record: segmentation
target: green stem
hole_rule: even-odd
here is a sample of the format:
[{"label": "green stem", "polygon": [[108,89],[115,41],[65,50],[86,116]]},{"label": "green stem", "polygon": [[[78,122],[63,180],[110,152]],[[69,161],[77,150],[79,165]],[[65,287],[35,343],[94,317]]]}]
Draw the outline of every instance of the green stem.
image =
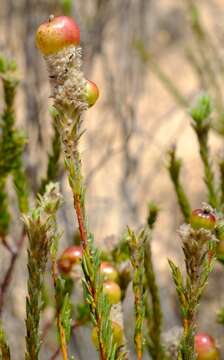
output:
[{"label": "green stem", "polygon": [[[197,6],[194,1],[190,0],[184,0],[186,4],[186,7],[191,19],[191,26],[192,30],[197,46],[203,65],[204,69],[203,73],[207,75],[211,88],[213,88],[215,95],[216,104],[220,113],[223,113],[222,92],[217,78],[217,74],[212,67],[212,63],[215,58],[217,50],[215,50],[209,39],[208,35],[205,30],[200,19],[200,15],[199,10]],[[219,58],[217,58],[219,66],[220,64],[222,69],[223,65],[219,60]],[[210,54],[210,50],[212,50],[213,57],[211,58]]]},{"label": "green stem", "polygon": [[61,311],[61,306],[59,297],[57,293],[57,282],[58,278],[57,273],[57,269],[56,260],[52,254],[51,259],[52,264],[51,268],[53,283],[54,283],[55,293],[56,311],[57,325],[60,342],[60,347],[63,360],[67,360],[69,359],[68,354],[66,338],[65,330],[62,322]]},{"label": "green stem", "polygon": [[13,181],[15,188],[17,196],[18,204],[20,212],[23,214],[27,213],[29,208],[29,191],[27,177],[21,161],[20,162],[20,163],[16,170],[13,174]]},{"label": "green stem", "polygon": [[[80,117],[80,113],[74,116],[74,125],[72,128],[72,136],[66,134],[67,138],[63,142],[65,149],[64,153],[66,166],[68,173],[69,182],[73,195],[74,207],[79,228],[81,244],[83,251],[83,259],[82,264],[84,277],[83,282],[84,290],[88,299],[90,310],[94,325],[97,329],[99,354],[101,360],[112,360],[116,351],[116,344],[114,343],[111,322],[109,318],[110,308],[111,307],[106,297],[103,292],[103,283],[100,274],[100,259],[98,251],[95,249],[91,235],[88,229],[85,207],[85,188],[83,183],[83,179],[81,165],[81,160],[78,148],[78,141],[80,138],[80,134],[78,133]],[[62,134],[63,132],[63,128],[61,128]]]},{"label": "green stem", "polygon": [[178,202],[181,211],[184,218],[185,222],[189,223],[189,220],[191,212],[191,208],[190,203],[186,194],[183,186],[180,181],[180,173],[182,165],[181,159],[177,158],[176,155],[176,149],[177,148],[173,147],[169,150],[168,154],[169,156],[169,160],[167,168],[174,187]]},{"label": "green stem", "polygon": [[6,179],[7,178],[3,177],[1,178],[0,179],[0,237],[3,238],[7,235],[8,230],[10,221],[9,207],[8,202],[8,198],[7,194],[5,190],[6,183]]},{"label": "green stem", "polygon": [[[23,167],[22,156],[24,148],[26,141],[25,136],[21,133],[15,128],[15,121],[16,123],[15,115],[14,104],[16,92],[18,81],[15,75],[11,72],[7,73],[7,71],[2,77],[4,96],[5,104],[5,108],[2,117],[2,122],[1,126],[2,130],[2,134],[0,144],[0,176],[2,179],[7,177],[11,173],[12,173],[17,195],[18,200],[19,208],[22,213],[26,213],[28,210],[28,186],[25,171]],[[7,199],[5,196],[5,202]]]},{"label": "green stem", "polygon": [[57,179],[59,175],[59,162],[61,150],[61,147],[60,136],[56,122],[57,121],[53,121],[53,126],[54,134],[52,140],[52,147],[51,154],[49,154],[48,159],[48,164],[46,178],[42,179],[41,185],[39,191],[40,194],[43,194],[46,186],[49,182],[53,181],[57,181]]},{"label": "green stem", "polygon": [[6,340],[5,334],[2,326],[0,322],[0,359],[3,360],[10,360],[11,358],[10,354],[10,350]]},{"label": "green stem", "polygon": [[130,238],[129,242],[130,250],[130,258],[133,268],[133,287],[134,297],[135,319],[135,324],[134,339],[137,356],[137,360],[142,360],[143,354],[143,323],[145,316],[145,297],[144,280],[144,276],[145,268],[144,270],[145,248],[145,242],[147,238],[148,234],[148,229],[144,229],[140,234],[136,236],[134,232],[128,229],[129,236]]},{"label": "green stem", "polygon": [[196,129],[197,137],[198,137],[199,147],[201,159],[204,167],[204,180],[207,187],[208,193],[208,201],[210,205],[214,208],[218,210],[220,206],[219,198],[217,193],[215,181],[215,177],[212,168],[212,163],[210,157],[210,152],[208,142],[208,131],[206,130],[201,132]]},{"label": "green stem", "polygon": [[165,355],[161,340],[162,325],[163,315],[160,301],[159,290],[157,285],[156,278],[152,261],[151,242],[149,236],[145,244],[145,257],[144,261],[145,273],[147,288],[149,292],[151,299],[152,309],[150,312],[147,305],[148,310],[147,313],[148,313],[147,320],[149,315],[152,318],[147,322],[148,326],[148,335],[151,342],[152,346],[148,347],[149,352],[153,360],[161,360],[165,359]]}]

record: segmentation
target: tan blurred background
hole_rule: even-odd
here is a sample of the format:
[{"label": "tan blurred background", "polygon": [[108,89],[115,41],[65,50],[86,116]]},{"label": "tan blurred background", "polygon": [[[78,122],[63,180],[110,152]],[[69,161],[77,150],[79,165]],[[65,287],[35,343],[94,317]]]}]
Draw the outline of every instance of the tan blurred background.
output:
[{"label": "tan blurred background", "polygon": [[[178,143],[178,153],[184,160],[183,181],[192,203],[192,207],[198,207],[206,198],[206,192],[202,179],[203,175],[195,138],[188,115],[177,103],[158,78],[149,62],[144,63],[134,44],[140,39],[146,50],[153,53],[157,63],[171,78],[187,98],[192,100],[203,88],[186,56],[186,49],[193,40],[184,0],[73,0],[72,12],[81,28],[83,51],[83,66],[86,77],[98,83],[101,95],[96,107],[88,111],[85,120],[85,127],[87,131],[82,140],[82,148],[84,172],[87,183],[87,196],[90,227],[98,244],[104,246],[106,237],[113,235],[116,241],[127,225],[137,228],[145,221],[147,202],[152,200],[158,203],[161,209],[160,217],[155,229],[153,245],[154,261],[158,276],[165,316],[165,328],[180,324],[175,292],[171,279],[167,261],[168,257],[183,263],[180,242],[176,232],[182,219],[166,168],[166,152],[171,144]],[[63,14],[63,2],[58,0],[1,0],[0,15],[0,49],[3,54],[8,54],[16,58],[20,75],[21,83],[17,99],[17,113],[18,125],[27,131],[29,142],[26,150],[25,159],[33,192],[46,171],[47,153],[50,149],[51,123],[48,113],[49,99],[49,89],[44,62],[34,45],[35,28],[52,13]],[[17,264],[17,271],[8,295],[8,301],[3,317],[13,348],[13,359],[22,359],[21,352],[23,344],[25,300],[26,290],[24,277],[26,257],[25,250]],[[223,270],[218,263],[200,309],[199,320],[200,329],[218,337],[220,342],[224,343],[224,329],[215,322],[217,311],[224,302]],[[224,38],[224,7],[223,0],[200,0],[199,3],[204,24],[222,53],[222,46]],[[62,215],[65,244],[71,243],[75,226],[72,209],[71,197],[66,178],[62,172],[62,189],[66,202]],[[223,138],[213,132],[210,141],[215,158],[222,147]],[[50,357],[42,354],[43,360]]]}]

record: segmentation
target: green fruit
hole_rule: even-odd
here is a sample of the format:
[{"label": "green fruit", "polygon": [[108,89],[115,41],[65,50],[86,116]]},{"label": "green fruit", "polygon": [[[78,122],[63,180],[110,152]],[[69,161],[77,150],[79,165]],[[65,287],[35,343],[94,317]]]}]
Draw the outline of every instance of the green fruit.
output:
[{"label": "green fruit", "polygon": [[113,265],[107,262],[102,262],[100,266],[100,271],[103,277],[104,282],[105,281],[110,280],[116,282],[118,281],[118,273],[116,269],[115,269]]},{"label": "green fruit", "polygon": [[108,299],[111,304],[116,304],[120,302],[121,300],[121,290],[118,284],[113,281],[105,281],[103,285],[103,290],[106,295],[107,295]]},{"label": "green fruit", "polygon": [[[118,347],[122,345],[123,341],[123,331],[121,327],[118,323],[112,321],[112,325],[113,337],[115,343],[116,343]],[[98,338],[97,329],[95,326],[92,331],[92,339],[93,343],[98,350],[99,347]]]},{"label": "green fruit", "polygon": [[216,218],[215,214],[208,209],[196,209],[192,211],[190,218],[190,225],[191,225],[193,229],[197,230],[202,228],[208,230],[213,230],[216,224]]}]

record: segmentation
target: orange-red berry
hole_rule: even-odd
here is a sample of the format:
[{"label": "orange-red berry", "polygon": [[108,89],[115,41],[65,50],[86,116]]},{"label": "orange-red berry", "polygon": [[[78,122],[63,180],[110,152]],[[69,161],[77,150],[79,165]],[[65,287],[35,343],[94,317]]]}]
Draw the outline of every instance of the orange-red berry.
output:
[{"label": "orange-red berry", "polygon": [[82,258],[82,250],[81,246],[72,246],[65,249],[58,261],[58,267],[61,272],[65,273],[69,273],[74,265],[80,263]]},{"label": "orange-red berry", "polygon": [[220,360],[220,354],[216,346],[215,340],[211,336],[206,333],[198,333],[195,337],[195,349],[197,356],[197,360]]},{"label": "orange-red berry", "polygon": [[118,284],[113,281],[105,281],[103,285],[103,289],[104,293],[108,296],[108,299],[111,304],[116,304],[120,302],[121,298],[121,290]]},{"label": "orange-red berry", "polygon": [[48,21],[40,25],[36,33],[36,45],[39,50],[45,55],[54,54],[67,47],[72,45],[76,46],[80,44],[80,30],[78,26],[72,18],[67,16],[61,16],[57,17],[51,16]]}]

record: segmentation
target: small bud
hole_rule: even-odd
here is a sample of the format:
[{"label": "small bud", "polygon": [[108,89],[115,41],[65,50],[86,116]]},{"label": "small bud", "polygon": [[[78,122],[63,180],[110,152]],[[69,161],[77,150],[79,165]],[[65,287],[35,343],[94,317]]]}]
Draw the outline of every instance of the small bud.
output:
[{"label": "small bud", "polygon": [[194,122],[198,125],[202,125],[203,122],[208,119],[211,114],[212,110],[212,106],[210,97],[208,95],[204,94],[205,95],[200,96],[195,106],[190,110],[190,114]]},{"label": "small bud", "polygon": [[118,284],[117,284],[113,281],[105,281],[103,285],[103,289],[104,293],[108,296],[108,299],[111,304],[116,304],[120,302],[121,298],[121,290]]},{"label": "small bud", "polygon": [[110,280],[116,282],[118,281],[118,273],[114,266],[111,264],[107,262],[102,262],[100,266],[100,270],[104,281]]},{"label": "small bud", "polygon": [[76,46],[80,44],[80,30],[78,26],[75,22],[71,17],[63,16],[55,17],[52,15],[50,15],[49,20],[46,22],[40,25],[36,33],[36,45],[39,50],[45,55],[49,55],[54,54],[60,51],[66,47],[73,45]]},{"label": "small bud", "polygon": [[208,230],[213,230],[216,224],[216,217],[214,213],[209,207],[204,207],[206,208],[200,209],[201,208],[193,210],[190,217],[190,225],[191,225],[193,229],[197,230],[202,228]]},{"label": "small bud", "polygon": [[80,263],[82,258],[82,250],[81,246],[72,246],[65,249],[58,261],[58,267],[60,271],[66,274],[70,273],[74,265]]},{"label": "small bud", "polygon": [[92,107],[96,102],[99,97],[99,90],[96,84],[93,82],[89,80],[86,80],[85,97],[88,107]]},{"label": "small bud", "polygon": [[205,333],[200,333],[195,336],[195,350],[197,354],[197,360],[220,360],[220,354],[216,346],[215,340],[209,335]]},{"label": "small bud", "polygon": [[[114,342],[116,343],[118,347],[122,345],[123,341],[123,332],[121,326],[117,323],[113,321],[112,322],[112,327]],[[97,329],[95,326],[92,331],[92,339],[93,343],[98,350],[99,345],[98,344],[98,340]]]}]

